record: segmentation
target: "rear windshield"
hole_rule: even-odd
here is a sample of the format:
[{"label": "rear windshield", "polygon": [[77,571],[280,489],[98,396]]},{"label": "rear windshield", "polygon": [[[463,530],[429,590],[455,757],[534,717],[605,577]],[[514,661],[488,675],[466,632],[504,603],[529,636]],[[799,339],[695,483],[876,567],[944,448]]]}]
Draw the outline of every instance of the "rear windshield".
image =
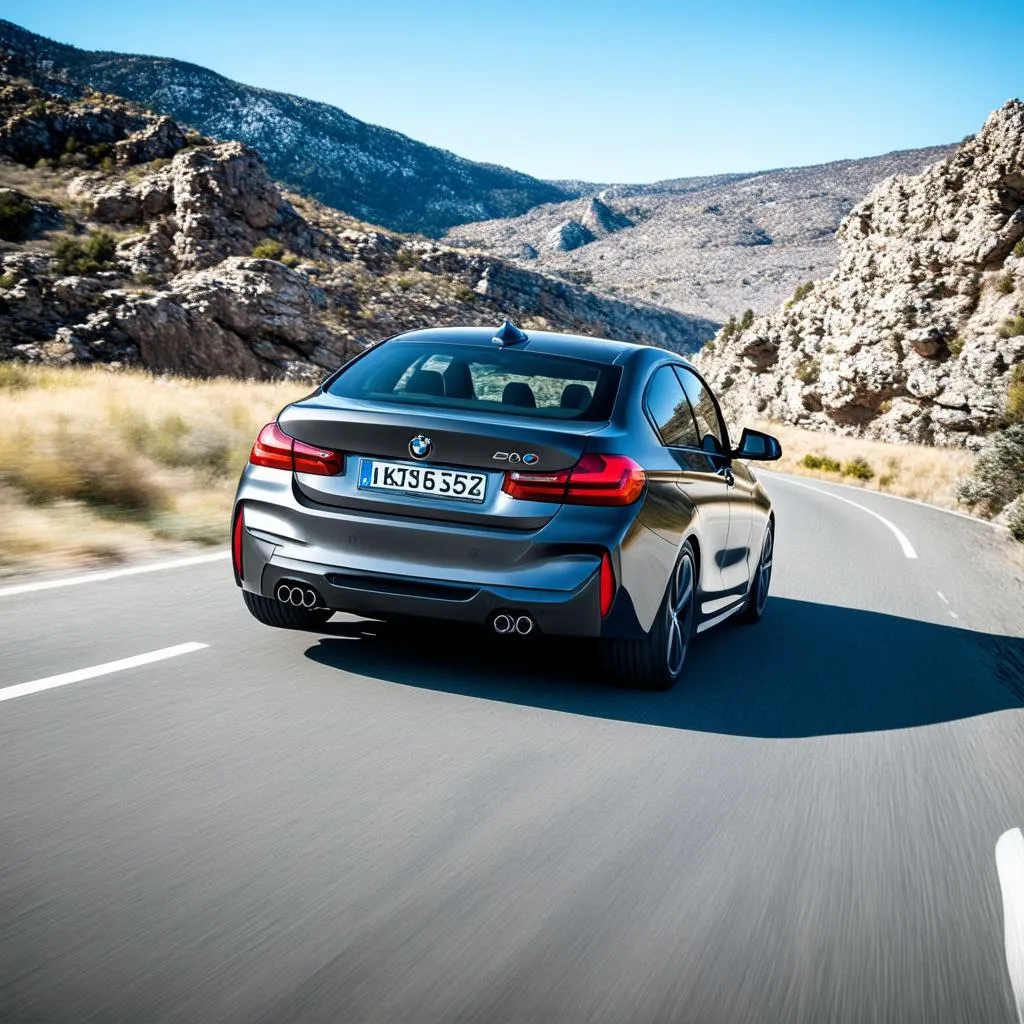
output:
[{"label": "rear windshield", "polygon": [[390,342],[379,346],[354,363],[327,386],[327,392],[337,396],[384,402],[470,411],[498,412],[534,418],[589,421],[608,421],[620,375],[619,367],[560,356],[552,356],[511,348],[486,349],[442,342]]}]

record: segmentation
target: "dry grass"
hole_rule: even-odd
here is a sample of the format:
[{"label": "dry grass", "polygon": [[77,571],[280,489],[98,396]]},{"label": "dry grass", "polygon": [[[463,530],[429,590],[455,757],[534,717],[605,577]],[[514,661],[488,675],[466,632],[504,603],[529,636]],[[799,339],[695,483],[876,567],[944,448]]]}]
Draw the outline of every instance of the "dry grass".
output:
[{"label": "dry grass", "polygon": [[308,384],[239,382],[227,380],[200,381],[94,369],[59,369],[0,364],[0,400],[7,442],[0,451],[0,573],[73,564],[118,561],[150,549],[183,544],[225,543],[230,505],[237,479],[257,430],[284,405],[310,390]]},{"label": "dry grass", "polygon": [[[0,450],[0,574],[73,565],[116,562],[172,546],[226,543],[228,518],[234,487],[256,433],[281,407],[310,390],[306,383],[266,383],[225,380],[201,381],[103,369],[43,368],[0,362],[0,404],[7,442]],[[763,424],[783,442],[785,452],[778,469],[845,482],[956,509],[955,483],[970,472],[974,456],[959,450],[894,445],[816,433],[779,424]],[[867,482],[837,473],[809,471],[799,464],[806,454],[827,456],[846,466],[861,458],[875,473]]]},{"label": "dry grass", "polygon": [[[760,427],[778,437],[785,450],[782,459],[772,467],[782,471],[836,481],[926,502],[944,508],[966,511],[956,498],[957,482],[971,472],[976,457],[966,450],[888,443],[815,432],[779,423],[761,423]],[[854,475],[808,468],[801,463],[807,455],[827,457],[850,469],[861,459],[873,473],[871,479],[863,480]]]}]

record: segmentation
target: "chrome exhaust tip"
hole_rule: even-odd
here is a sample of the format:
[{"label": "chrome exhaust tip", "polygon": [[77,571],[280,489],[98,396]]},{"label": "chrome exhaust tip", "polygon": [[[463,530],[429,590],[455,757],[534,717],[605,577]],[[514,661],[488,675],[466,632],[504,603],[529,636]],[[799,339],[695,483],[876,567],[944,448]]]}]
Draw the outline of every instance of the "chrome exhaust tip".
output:
[{"label": "chrome exhaust tip", "polygon": [[496,633],[504,635],[514,631],[515,627],[515,623],[510,615],[504,613],[500,613],[493,618],[492,625]]},{"label": "chrome exhaust tip", "polygon": [[275,597],[282,603],[306,609],[312,609],[320,606],[321,602],[318,594],[313,588],[306,585],[293,583],[288,581],[283,581],[275,588]]},{"label": "chrome exhaust tip", "polygon": [[515,631],[520,635],[527,636],[534,630],[534,622],[529,616],[524,614],[517,617],[514,624]]}]

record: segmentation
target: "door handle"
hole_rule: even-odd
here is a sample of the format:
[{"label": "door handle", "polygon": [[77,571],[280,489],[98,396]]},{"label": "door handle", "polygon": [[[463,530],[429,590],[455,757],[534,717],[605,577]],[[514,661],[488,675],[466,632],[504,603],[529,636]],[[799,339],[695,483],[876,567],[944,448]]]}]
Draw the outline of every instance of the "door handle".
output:
[{"label": "door handle", "polygon": [[717,475],[721,476],[724,480],[727,486],[731,487],[734,486],[735,480],[733,473],[730,467],[724,466],[717,471]]}]

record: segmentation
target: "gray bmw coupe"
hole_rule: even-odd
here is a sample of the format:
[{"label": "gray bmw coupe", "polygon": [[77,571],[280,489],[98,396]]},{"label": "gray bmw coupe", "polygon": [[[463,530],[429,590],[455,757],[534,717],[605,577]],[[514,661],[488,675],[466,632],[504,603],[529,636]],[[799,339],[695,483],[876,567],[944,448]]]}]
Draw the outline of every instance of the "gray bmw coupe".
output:
[{"label": "gray bmw coupe", "polygon": [[478,624],[510,637],[541,634],[595,638],[611,671],[626,685],[664,690],[680,679],[692,635],[733,616],[756,623],[764,612],[772,570],[774,518],[767,494],[743,460],[774,460],[782,454],[778,440],[749,428],[732,448],[717,401],[695,369],[678,355],[649,346],[530,330],[528,335],[507,321],[499,328],[439,328],[404,333],[365,351],[332,375],[311,395],[286,407],[257,437],[237,492],[231,526],[234,574],[250,613],[267,625],[316,631],[338,610],[383,619],[412,616]]}]

